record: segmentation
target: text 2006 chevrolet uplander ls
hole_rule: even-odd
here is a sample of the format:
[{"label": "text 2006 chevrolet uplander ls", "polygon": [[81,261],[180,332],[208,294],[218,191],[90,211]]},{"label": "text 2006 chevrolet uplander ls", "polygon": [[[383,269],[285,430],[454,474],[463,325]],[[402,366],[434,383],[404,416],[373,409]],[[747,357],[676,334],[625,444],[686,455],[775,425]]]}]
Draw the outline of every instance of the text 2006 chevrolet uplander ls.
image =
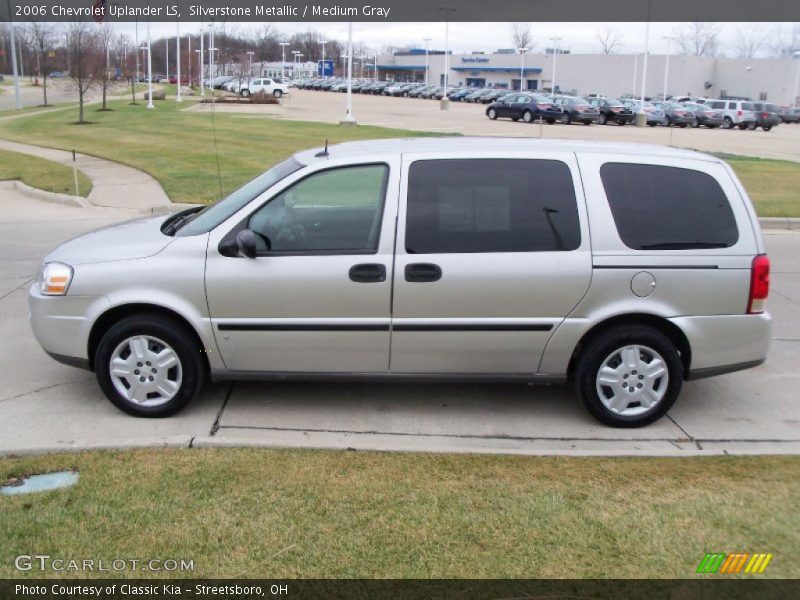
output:
[{"label": "text 2006 chevrolet uplander ls", "polygon": [[726,163],[704,154],[668,148],[545,140],[448,138],[349,143],[296,154],[221,201],[202,210],[123,223],[70,240],[47,256],[38,282],[30,288],[31,323],[39,343],[58,361],[93,369],[106,396],[121,409],[141,417],[173,415],[195,397],[207,379],[344,377],[442,378],[481,380],[572,381],[590,413],[608,425],[629,427],[651,423],[672,407],[684,380],[723,373],[762,364],[769,346],[771,318],[764,310],[770,267],[755,213],[744,189]]}]

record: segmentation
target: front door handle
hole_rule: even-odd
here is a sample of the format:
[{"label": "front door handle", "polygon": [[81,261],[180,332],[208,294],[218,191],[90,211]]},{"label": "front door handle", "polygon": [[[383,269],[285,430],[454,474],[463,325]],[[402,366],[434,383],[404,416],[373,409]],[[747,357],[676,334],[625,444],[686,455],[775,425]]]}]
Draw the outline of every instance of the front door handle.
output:
[{"label": "front door handle", "polygon": [[357,264],[350,268],[349,273],[350,280],[360,283],[381,282],[386,281],[386,267],[382,264],[367,263],[365,264]]},{"label": "front door handle", "polygon": [[429,263],[416,263],[406,265],[404,273],[406,282],[435,282],[442,278],[442,269],[437,265]]}]

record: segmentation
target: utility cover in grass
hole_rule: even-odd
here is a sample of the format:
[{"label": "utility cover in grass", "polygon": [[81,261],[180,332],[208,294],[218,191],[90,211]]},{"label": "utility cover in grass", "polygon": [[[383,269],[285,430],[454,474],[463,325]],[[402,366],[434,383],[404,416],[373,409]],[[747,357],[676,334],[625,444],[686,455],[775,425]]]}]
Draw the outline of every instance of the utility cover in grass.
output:
[{"label": "utility cover in grass", "polygon": [[34,475],[18,479],[13,479],[0,487],[0,494],[7,495],[25,494],[29,493],[53,490],[73,486],[78,482],[79,474],[77,471],[63,471],[51,473]]}]

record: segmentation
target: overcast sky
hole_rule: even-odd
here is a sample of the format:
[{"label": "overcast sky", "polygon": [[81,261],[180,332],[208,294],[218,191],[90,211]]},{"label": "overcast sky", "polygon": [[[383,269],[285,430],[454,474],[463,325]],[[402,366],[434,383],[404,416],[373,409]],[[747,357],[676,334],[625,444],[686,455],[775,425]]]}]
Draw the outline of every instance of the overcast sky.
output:
[{"label": "overcast sky", "polygon": [[[622,53],[641,52],[645,45],[645,23],[531,23],[533,38],[538,51],[553,44],[547,39],[555,35],[561,38],[560,46],[568,48],[575,53],[589,53],[601,51],[597,35],[609,28],[622,34],[621,44],[617,51]],[[386,44],[400,46],[411,44],[424,47],[423,38],[430,37],[430,49],[444,49],[444,23],[375,23],[355,22],[354,27],[354,42],[362,42],[369,47],[379,49]],[[449,25],[450,48],[453,52],[488,51],[513,47],[509,23],[462,23],[454,22]],[[290,34],[310,29],[317,30],[328,38],[347,41],[347,23],[304,23],[276,23],[275,27],[280,31]],[[665,53],[668,42],[663,38],[686,24],[676,23],[650,23],[650,53]],[[747,23],[718,23],[722,34],[720,40],[723,52],[730,49],[736,39],[738,30],[759,24]],[[175,25],[167,23],[152,23],[151,35],[155,38],[175,34]],[[133,35],[135,26],[131,23],[115,24],[115,30]],[[761,25],[767,32],[779,26],[789,31],[792,23],[771,23]],[[181,23],[181,32],[199,31],[199,23]],[[262,27],[257,23],[241,23],[241,29]],[[145,24],[139,24],[140,39],[144,37]]]}]

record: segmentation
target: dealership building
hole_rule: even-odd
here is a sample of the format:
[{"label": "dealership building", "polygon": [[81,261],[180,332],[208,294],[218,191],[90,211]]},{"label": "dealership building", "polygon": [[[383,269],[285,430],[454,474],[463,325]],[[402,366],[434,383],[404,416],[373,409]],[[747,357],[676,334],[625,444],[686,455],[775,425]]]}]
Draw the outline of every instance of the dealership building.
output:
[{"label": "dealership building", "polygon": [[[797,103],[800,58],[743,59],[651,54],[648,59],[645,95],[650,96],[663,93],[666,72],[668,95],[688,95],[696,97],[745,97],[754,100],[765,100],[782,105],[791,105]],[[549,91],[553,88],[554,52],[521,55],[510,50],[488,53],[450,54],[446,57],[443,51],[414,50],[376,57],[379,80],[426,81],[426,64],[429,84],[444,84],[445,58],[448,64],[448,80],[451,85]],[[555,91],[584,95],[595,93],[616,97],[626,94],[641,94],[643,59],[642,54],[572,54],[559,51],[555,56]]]}]

